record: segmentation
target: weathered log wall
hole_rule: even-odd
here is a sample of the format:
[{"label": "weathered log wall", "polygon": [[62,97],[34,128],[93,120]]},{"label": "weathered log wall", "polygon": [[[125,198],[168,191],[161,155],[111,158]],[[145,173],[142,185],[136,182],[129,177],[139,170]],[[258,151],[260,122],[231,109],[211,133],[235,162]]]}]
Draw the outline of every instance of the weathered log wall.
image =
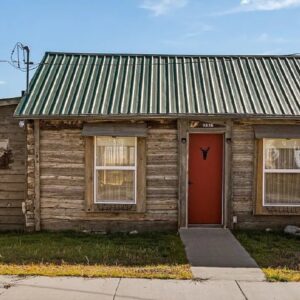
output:
[{"label": "weathered log wall", "polygon": [[40,129],[40,210],[41,229],[56,230],[70,229],[79,230],[111,231],[146,230],[158,230],[175,229],[177,225],[177,200],[178,196],[177,153],[177,133],[176,124],[162,125],[158,123],[148,123],[148,135],[146,139],[146,164],[146,213],[128,212],[86,212],[85,200],[85,139],[81,134],[81,127],[79,123],[56,126],[50,122],[42,122]]},{"label": "weathered log wall", "polygon": [[271,210],[269,215],[260,215],[255,213],[256,195],[256,151],[254,133],[252,125],[234,124],[232,131],[232,202],[231,206],[233,215],[237,216],[237,228],[252,228],[283,227],[286,225],[291,224],[300,225],[300,216],[290,215],[281,215],[280,208]]},{"label": "weathered log wall", "polygon": [[[16,105],[12,105],[0,106],[0,141],[1,145],[0,156],[0,230],[24,230],[24,216],[22,212],[22,203],[24,200],[25,178],[25,149],[26,145],[25,140],[25,130],[18,126],[18,120],[12,118]],[[8,150],[10,154],[4,152],[3,146],[7,144],[5,143],[8,142]]]},{"label": "weathered log wall", "polygon": [[[146,212],[126,211],[110,211],[87,212],[85,202],[85,139],[81,134],[82,122],[78,121],[67,122],[49,121],[42,121],[40,127],[39,159],[40,181],[40,215],[41,229],[54,230],[63,230],[67,229],[78,230],[111,231],[148,230],[160,230],[173,229],[177,228],[178,204],[178,160],[178,132],[175,122],[169,122],[165,124],[157,121],[147,122],[148,134],[146,141]],[[231,178],[229,182],[231,192],[228,214],[230,223],[233,216],[237,216],[237,228],[253,228],[282,227],[287,224],[293,224],[300,225],[300,216],[280,215],[274,211],[268,215],[263,215],[255,213],[256,189],[256,153],[253,124],[249,123],[233,122],[231,142]],[[35,156],[34,147],[33,123],[29,123],[27,130],[28,171],[27,182],[28,186],[27,201],[27,225],[31,226],[34,221],[32,205],[36,188],[34,180]]]}]

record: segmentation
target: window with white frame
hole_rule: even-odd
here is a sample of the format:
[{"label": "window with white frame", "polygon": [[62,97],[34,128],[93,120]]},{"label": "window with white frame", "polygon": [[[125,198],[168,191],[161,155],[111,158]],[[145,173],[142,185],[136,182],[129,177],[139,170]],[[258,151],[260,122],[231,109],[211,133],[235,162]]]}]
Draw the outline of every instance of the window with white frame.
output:
[{"label": "window with white frame", "polygon": [[94,163],[95,163],[94,170],[94,203],[115,204],[136,204],[136,185],[137,177],[136,179],[137,167],[137,137],[120,137],[96,136],[94,144],[95,148],[94,152],[95,156]]},{"label": "window with white frame", "polygon": [[300,206],[300,139],[283,139],[263,139],[263,206]]}]

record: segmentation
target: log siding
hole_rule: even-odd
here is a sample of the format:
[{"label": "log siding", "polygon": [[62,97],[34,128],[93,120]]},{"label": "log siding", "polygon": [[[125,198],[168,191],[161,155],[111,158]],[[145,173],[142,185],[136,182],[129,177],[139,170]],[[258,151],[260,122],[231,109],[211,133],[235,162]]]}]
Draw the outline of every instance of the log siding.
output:
[{"label": "log siding", "polygon": [[[256,190],[257,190],[257,144],[254,135],[253,125],[251,124],[243,125],[245,124],[235,123],[232,130],[232,204],[231,202],[232,215],[237,216],[237,227],[242,228],[263,229],[269,227],[284,227],[285,225],[292,224],[300,225],[300,210],[297,208],[289,207],[276,207],[262,208],[262,204],[256,202],[262,200],[257,198]],[[259,212],[256,208],[259,207]]]},{"label": "log siding", "polygon": [[100,212],[87,212],[85,200],[85,140],[77,123],[69,126],[53,126],[44,122],[40,129],[40,214],[41,228],[49,230],[61,230],[66,229],[100,231],[126,231],[130,230],[175,229],[177,225],[177,201],[178,197],[177,156],[177,129],[172,125],[168,127],[150,124],[146,141],[146,205],[145,212],[114,212],[110,211]]},{"label": "log siding", "polygon": [[13,114],[16,107],[15,103],[12,105],[8,104],[0,107],[0,141],[8,140],[9,148],[11,155],[12,162],[6,167],[0,168],[0,230],[23,230],[25,221],[22,211],[22,202],[24,201],[25,185],[25,167],[24,163],[25,159],[25,149],[26,145],[24,128],[20,128],[18,124],[18,120],[13,119]]},{"label": "log siding", "polygon": [[[86,139],[81,133],[83,125],[82,121],[40,121],[39,149],[40,191],[40,215],[41,229],[48,230],[72,230],[103,231],[158,230],[174,229],[185,226],[185,198],[179,192],[186,181],[181,181],[180,171],[185,174],[184,169],[180,163],[180,159],[183,154],[181,141],[182,135],[178,130],[176,122],[163,120],[165,121],[145,121],[147,125],[146,150],[146,197],[145,206],[142,211],[132,210],[125,211],[109,209],[109,210],[89,212],[86,210],[85,155]],[[282,227],[288,224],[294,224],[299,225],[299,216],[294,208],[271,208],[262,212],[257,211],[256,189],[257,167],[257,143],[254,137],[253,125],[258,122],[250,122],[233,120],[227,128],[225,151],[230,165],[225,174],[225,179],[228,208],[225,217],[224,226],[242,228],[253,228]],[[28,230],[34,226],[34,202],[35,184],[34,175],[35,165],[34,124],[29,122],[27,126],[27,178],[26,223]],[[232,222],[232,216],[237,216],[238,222],[235,226]]]}]

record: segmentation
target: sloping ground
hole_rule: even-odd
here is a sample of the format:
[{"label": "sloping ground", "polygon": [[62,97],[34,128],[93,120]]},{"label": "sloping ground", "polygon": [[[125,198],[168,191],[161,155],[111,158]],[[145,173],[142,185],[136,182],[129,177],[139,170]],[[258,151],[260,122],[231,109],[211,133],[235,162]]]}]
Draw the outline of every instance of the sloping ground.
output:
[{"label": "sloping ground", "polygon": [[256,261],[263,270],[268,280],[277,281],[295,281],[300,282],[300,237],[296,237],[291,235],[287,235],[281,232],[248,231],[236,231],[234,233],[236,237]]},{"label": "sloping ground", "polygon": [[126,234],[113,234],[103,235],[68,232],[55,233],[45,232],[31,234],[5,233],[0,234],[0,275],[29,275],[62,276],[107,277],[153,278],[168,279],[188,279],[192,277],[181,240],[176,233],[149,233],[132,235]]}]

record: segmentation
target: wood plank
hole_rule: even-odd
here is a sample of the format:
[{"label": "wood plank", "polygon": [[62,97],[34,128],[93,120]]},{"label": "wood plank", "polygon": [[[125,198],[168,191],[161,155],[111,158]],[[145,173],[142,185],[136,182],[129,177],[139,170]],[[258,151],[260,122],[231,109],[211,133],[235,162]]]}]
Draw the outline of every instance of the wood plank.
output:
[{"label": "wood plank", "polygon": [[5,182],[2,184],[1,182],[0,187],[0,193],[3,192],[9,192],[20,191],[24,191],[25,186],[23,181],[23,183],[13,183]]},{"label": "wood plank", "polygon": [[141,231],[157,231],[176,230],[177,226],[176,220],[174,221],[169,221],[159,220],[155,222],[151,220],[146,220],[130,222],[124,221],[114,221],[114,226],[111,226],[111,221],[109,220],[94,221],[58,220],[49,219],[43,221],[43,227],[46,230],[89,230],[93,231],[116,232],[120,231],[125,232],[129,232],[134,230]]},{"label": "wood plank", "polygon": [[263,140],[261,139],[257,141],[257,162],[256,181],[256,194],[255,209],[255,213],[257,214],[261,214],[263,211],[262,201],[263,197],[263,187],[262,189],[263,181],[263,154],[264,156],[263,149]]},{"label": "wood plank", "polygon": [[1,216],[0,220],[0,224],[23,224],[24,222],[24,215],[19,215],[17,216]]},{"label": "wood plank", "polygon": [[24,220],[23,222],[10,224],[0,224],[0,231],[23,231],[24,229]]},{"label": "wood plank", "polygon": [[0,207],[0,217],[7,216],[20,216],[24,217],[24,216],[21,209],[19,208],[21,207]]},{"label": "wood plank", "polygon": [[94,195],[94,138],[92,137],[86,137],[85,140],[85,194],[86,210],[89,211],[93,211]]},{"label": "wood plank", "polygon": [[41,227],[40,226],[40,129],[39,120],[34,120],[34,125],[35,155],[35,167],[34,186],[34,190],[35,194],[34,201],[34,209],[35,229],[36,231],[40,231]]},{"label": "wood plank", "polygon": [[58,185],[42,185],[40,186],[42,191],[45,192],[61,193],[65,195],[69,194],[82,193],[85,191],[85,186],[76,186]]},{"label": "wood plank", "polygon": [[77,162],[83,163],[84,161],[84,151],[59,151],[61,152],[53,151],[41,151],[41,163],[46,163],[48,162],[53,163],[51,162],[58,163],[79,163]]},{"label": "wood plank", "polygon": [[19,200],[15,199],[11,200],[5,199],[0,199],[0,207],[3,208],[21,208],[22,206],[22,200],[24,199],[17,199]]},{"label": "wood plank", "polygon": [[24,198],[24,191],[8,191],[10,192],[4,191],[6,192],[0,192],[0,201],[3,200],[23,200]]},{"label": "wood plank", "polygon": [[65,169],[63,168],[70,169],[84,169],[84,163],[67,163],[49,162],[41,162],[40,165],[40,167],[44,169],[45,168],[50,168]]},{"label": "wood plank", "polygon": [[[46,186],[71,186],[75,187],[80,186],[85,186],[85,178],[79,177],[78,178],[80,179],[74,179],[77,177],[73,176],[68,177],[70,178],[65,178],[68,176],[58,176],[62,179],[54,178],[52,179],[47,176],[48,177],[47,179],[43,178],[40,178],[41,185]],[[62,177],[64,178],[61,178]]]},{"label": "wood plank", "polygon": [[84,176],[85,174],[85,169],[80,167],[81,168],[64,168],[50,167],[42,168],[41,166],[41,176],[75,176],[73,175]]},{"label": "wood plank", "polygon": [[[187,217],[186,213],[187,207],[187,180],[188,176],[187,171],[187,163],[188,152],[187,148],[188,134],[188,120],[178,119],[177,126],[178,124],[178,138],[179,158],[178,156],[179,180],[178,186],[179,194],[179,204],[178,223],[179,227],[187,227]],[[185,143],[182,142],[182,139],[185,139]]]},{"label": "wood plank", "polygon": [[137,149],[137,212],[145,212],[146,210],[146,184],[147,186],[146,179],[146,142],[145,138],[138,138]]}]

